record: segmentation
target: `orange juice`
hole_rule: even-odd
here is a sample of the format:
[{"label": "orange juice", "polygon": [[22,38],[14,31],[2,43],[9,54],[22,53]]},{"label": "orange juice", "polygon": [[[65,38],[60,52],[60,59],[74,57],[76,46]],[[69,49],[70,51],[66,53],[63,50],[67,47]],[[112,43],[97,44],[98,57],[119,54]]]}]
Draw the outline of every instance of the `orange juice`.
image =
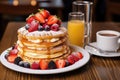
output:
[{"label": "orange juice", "polygon": [[68,34],[69,40],[71,44],[77,45],[81,47],[85,46],[84,45],[84,21],[78,20],[71,20],[69,21],[68,22]]}]

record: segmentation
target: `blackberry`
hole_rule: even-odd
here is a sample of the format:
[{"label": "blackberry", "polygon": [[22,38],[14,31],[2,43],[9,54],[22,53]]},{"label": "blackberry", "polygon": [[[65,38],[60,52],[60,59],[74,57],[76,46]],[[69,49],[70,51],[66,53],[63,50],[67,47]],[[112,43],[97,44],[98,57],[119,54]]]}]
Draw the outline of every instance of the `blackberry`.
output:
[{"label": "blackberry", "polygon": [[48,65],[48,69],[56,69],[56,65],[54,61],[52,60],[51,60]]},{"label": "blackberry", "polygon": [[30,63],[28,62],[24,62],[24,67],[26,68],[30,68]]},{"label": "blackberry", "polygon": [[17,64],[18,65],[21,60],[22,62],[22,58],[21,57],[17,57],[16,59],[15,57],[14,64]]}]

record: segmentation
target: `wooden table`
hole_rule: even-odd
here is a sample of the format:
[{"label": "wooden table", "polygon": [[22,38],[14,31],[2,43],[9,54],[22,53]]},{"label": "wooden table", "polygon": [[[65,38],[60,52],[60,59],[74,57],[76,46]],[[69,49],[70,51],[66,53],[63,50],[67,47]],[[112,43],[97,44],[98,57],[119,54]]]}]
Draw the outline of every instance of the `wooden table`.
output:
[{"label": "wooden table", "polygon": [[[106,58],[94,56],[91,55],[91,59],[90,60],[87,64],[80,68],[76,70],[64,73],[47,75],[36,75],[20,73],[15,71],[13,71],[5,67],[0,63],[0,80],[120,80],[120,57],[110,58]],[[17,29],[25,25],[25,23],[23,22],[10,22],[8,25],[3,37],[1,41],[0,48],[0,53],[6,49],[10,47],[16,42],[17,38]],[[120,31],[120,23],[115,23],[109,22],[111,23],[105,22],[107,23],[93,23],[93,34],[92,41],[95,41],[95,35],[96,31],[104,29],[108,29]],[[66,25],[66,23],[65,23],[62,25]]]}]

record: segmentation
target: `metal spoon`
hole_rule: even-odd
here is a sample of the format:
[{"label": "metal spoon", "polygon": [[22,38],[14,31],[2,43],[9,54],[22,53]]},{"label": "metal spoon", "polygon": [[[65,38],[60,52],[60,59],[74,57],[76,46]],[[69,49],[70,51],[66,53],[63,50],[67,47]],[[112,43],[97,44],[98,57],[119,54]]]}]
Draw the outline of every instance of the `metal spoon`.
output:
[{"label": "metal spoon", "polygon": [[100,52],[98,53],[109,55],[114,53],[115,54],[116,53],[117,55],[118,50],[116,51],[105,51],[92,45],[91,44],[87,44],[87,46],[88,46],[95,50],[96,51]]}]

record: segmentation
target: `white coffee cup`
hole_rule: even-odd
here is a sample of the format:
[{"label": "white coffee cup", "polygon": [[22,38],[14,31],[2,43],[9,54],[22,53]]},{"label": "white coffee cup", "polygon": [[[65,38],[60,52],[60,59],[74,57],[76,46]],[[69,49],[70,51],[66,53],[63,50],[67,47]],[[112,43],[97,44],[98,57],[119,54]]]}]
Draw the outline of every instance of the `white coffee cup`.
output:
[{"label": "white coffee cup", "polygon": [[97,39],[97,47],[103,50],[108,51],[117,51],[117,50],[119,47],[119,42],[118,41],[120,37],[120,33],[116,31],[110,30],[101,30],[103,31],[99,31],[96,33]]}]

